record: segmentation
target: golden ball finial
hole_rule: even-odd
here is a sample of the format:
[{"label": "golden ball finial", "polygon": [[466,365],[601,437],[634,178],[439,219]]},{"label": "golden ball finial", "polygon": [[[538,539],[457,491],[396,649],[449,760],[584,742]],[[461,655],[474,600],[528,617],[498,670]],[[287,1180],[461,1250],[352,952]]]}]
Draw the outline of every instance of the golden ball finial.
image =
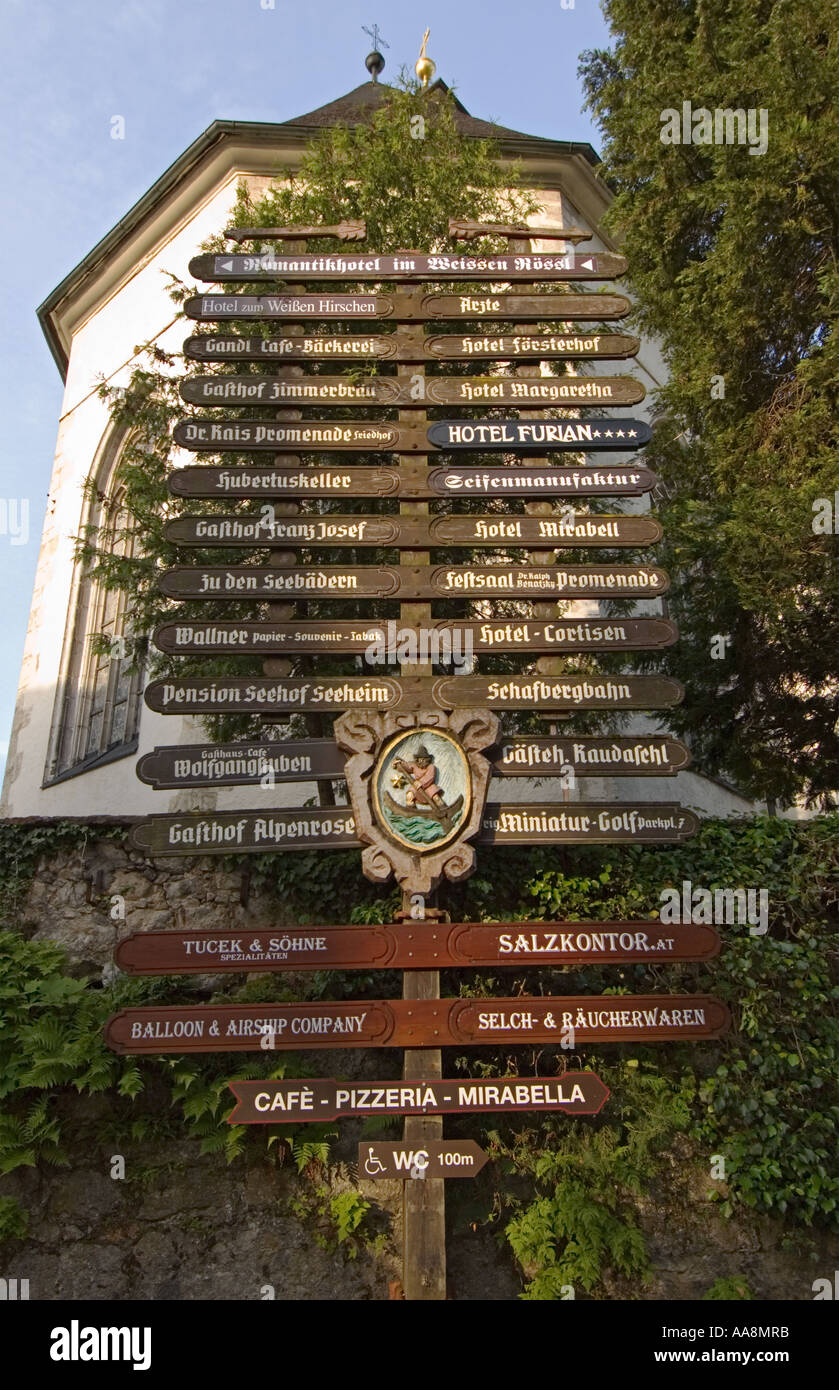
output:
[{"label": "golden ball finial", "polygon": [[436,70],[436,64],[426,55],[426,46],[431,31],[428,27],[424,34],[418,59],[415,65],[415,71],[422,85],[423,89],[427,88]]}]

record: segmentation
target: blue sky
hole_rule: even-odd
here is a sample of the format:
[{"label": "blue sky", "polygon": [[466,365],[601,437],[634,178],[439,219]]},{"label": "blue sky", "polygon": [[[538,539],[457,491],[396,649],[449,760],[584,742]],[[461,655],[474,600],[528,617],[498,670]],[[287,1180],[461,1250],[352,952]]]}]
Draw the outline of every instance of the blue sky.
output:
[{"label": "blue sky", "polygon": [[[580,51],[608,43],[608,32],[596,0],[518,0],[426,0],[421,7],[399,0],[378,5],[347,0],[134,0],[0,0],[0,40],[6,57],[0,104],[2,186],[8,190],[3,229],[7,250],[0,274],[0,307],[4,328],[0,341],[0,456],[3,472],[0,518],[7,516],[9,499],[29,499],[29,542],[13,545],[10,534],[0,534],[0,610],[3,614],[3,660],[0,664],[0,761],[5,760],[53,457],[63,384],[34,316],[39,303],[214,118],[281,122],[331,101],[368,79],[363,61],[371,45],[361,26],[379,23],[387,65],[381,80],[394,80],[401,66],[415,62],[424,27],[432,29],[427,51],[472,114],[536,135],[599,144],[597,131],[584,113],[576,69]],[[114,115],[125,118],[125,139],[110,138]]]}]

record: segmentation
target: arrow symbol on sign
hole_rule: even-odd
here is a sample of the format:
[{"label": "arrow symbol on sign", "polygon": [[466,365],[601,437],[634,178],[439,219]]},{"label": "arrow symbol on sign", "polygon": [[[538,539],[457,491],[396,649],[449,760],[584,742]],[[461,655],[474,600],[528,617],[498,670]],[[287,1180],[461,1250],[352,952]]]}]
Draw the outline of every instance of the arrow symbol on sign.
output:
[{"label": "arrow symbol on sign", "polygon": [[582,261],[582,268],[593,270],[594,268],[594,261],[591,259]]}]

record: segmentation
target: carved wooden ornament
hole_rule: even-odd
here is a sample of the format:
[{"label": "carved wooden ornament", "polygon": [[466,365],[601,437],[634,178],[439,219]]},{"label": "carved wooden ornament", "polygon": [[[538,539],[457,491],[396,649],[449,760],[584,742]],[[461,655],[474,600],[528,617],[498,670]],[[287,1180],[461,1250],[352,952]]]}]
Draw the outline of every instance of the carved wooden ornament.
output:
[{"label": "carved wooden ornament", "polygon": [[480,831],[491,765],[481,753],[498,739],[498,719],[490,711],[470,708],[448,713],[435,710],[412,712],[347,712],[336,721],[333,732],[339,748],[348,755],[345,772],[358,838],[363,842],[362,867],[366,877],[381,883],[394,874],[403,890],[428,896],[444,877],[456,882],[473,872],[475,851],[468,841]]}]

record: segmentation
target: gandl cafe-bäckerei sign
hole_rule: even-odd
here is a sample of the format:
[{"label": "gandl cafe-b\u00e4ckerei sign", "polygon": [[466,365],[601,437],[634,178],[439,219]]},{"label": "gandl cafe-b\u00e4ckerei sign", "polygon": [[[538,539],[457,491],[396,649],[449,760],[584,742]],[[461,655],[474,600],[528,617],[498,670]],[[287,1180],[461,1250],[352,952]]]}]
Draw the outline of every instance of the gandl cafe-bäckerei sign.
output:
[{"label": "gandl cafe-b\u00e4ckerei sign", "polygon": [[[240,606],[230,619],[175,612],[153,635],[158,650],[173,655],[262,655],[264,675],[157,679],[145,691],[148,706],[165,714],[258,714],[279,736],[158,748],[141,758],[137,774],[156,789],[260,786],[258,810],[150,816],[131,830],[133,848],[157,856],[361,847],[363,871],[374,881],[395,878],[414,900],[475,870],[475,845],[678,842],[699,828],[695,815],[675,803],[564,800],[578,777],[673,775],[690,763],[686,748],[670,736],[501,733],[497,711],[542,710],[556,722],[578,709],[658,710],[678,704],[684,689],[668,677],[566,672],[565,654],[661,649],[678,639],[674,624],[661,617],[560,618],[544,599],[658,598],[670,585],[667,574],[650,563],[554,563],[555,551],[643,549],[661,538],[654,517],[591,512],[550,499],[642,496],[657,480],[637,459],[611,464],[581,456],[641,448],[651,437],[646,421],[620,416],[527,416],[527,411],[628,406],[643,400],[644,388],[631,376],[531,376],[516,363],[632,358],[640,344],[629,335],[570,325],[621,319],[631,307],[623,295],[557,292],[562,282],[607,280],[627,270],[623,258],[605,253],[534,253],[522,247],[525,229],[492,227],[483,232],[507,235],[513,249],[493,254],[339,252],[200,255],[190,270],[201,281],[272,282],[268,294],[201,293],[185,301],[186,316],[205,322],[281,321],[296,327],[280,336],[212,333],[187,338],[184,357],[219,368],[180,382],[182,399],[209,412],[176,425],[175,444],[219,459],[171,470],[172,496],[245,503],[243,511],[178,515],[166,523],[166,537],[185,552],[245,549],[248,563],[184,563],[161,574],[160,591],[179,602],[231,600]],[[108,1021],[106,1041],[121,1053],[273,1049],[648,1042],[718,1037],[730,1024],[724,1004],[699,994],[420,1000],[130,1007]],[[452,923],[431,907],[424,916],[387,925],[132,933],[116,948],[119,967],[132,974],[606,964],[710,960],[720,948],[713,928],[691,924],[664,930],[658,922]],[[609,1092],[592,1072],[557,1077],[358,1086],[323,1080],[237,1082],[231,1123],[310,1121],[382,1111],[397,1114],[549,1109],[564,1114],[596,1114]],[[290,809],[261,800],[275,783],[343,784],[350,804]],[[340,619],[295,612],[293,599],[409,602],[408,620],[374,617],[352,606]],[[517,674],[434,674],[434,666],[473,656],[519,653],[531,669]],[[551,779],[557,793],[542,802],[488,803],[490,775],[503,787],[521,776]],[[294,657],[363,657],[370,675],[294,674]],[[338,714],[332,738],[284,738],[281,726],[301,711]],[[399,550],[401,563],[322,564],[316,552],[343,548]],[[399,409],[399,419],[302,419],[288,407]],[[230,228],[235,242],[319,236],[318,228]],[[493,509],[481,515],[416,508],[441,497],[493,499]],[[520,408],[522,415],[427,419],[428,407]],[[431,601],[481,599],[481,616],[432,615]],[[432,563],[432,552],[454,547],[488,552],[484,562]],[[374,499],[364,514],[323,512],[317,499]],[[474,376],[425,375],[424,363],[473,363]],[[304,362],[350,364],[352,374],[305,374]],[[214,416],[219,407],[283,411],[247,419]],[[447,280],[493,287],[445,293],[427,287]],[[374,286],[346,294],[317,288],[330,280]],[[585,232],[542,229],[545,240],[587,240]],[[539,292],[496,292],[502,282],[547,287]],[[452,221],[451,237],[477,235],[481,227]],[[491,608],[498,599],[521,600],[516,616]],[[224,457],[274,452],[270,463]],[[435,333],[434,325],[460,321],[465,331]],[[376,510],[375,499],[397,500],[401,511]],[[364,239],[364,225],[352,223],[346,239]],[[385,456],[371,464],[354,462],[357,453]],[[394,365],[368,376],[365,361]],[[345,332],[362,319],[381,328]],[[400,677],[374,670],[402,665]]]}]

